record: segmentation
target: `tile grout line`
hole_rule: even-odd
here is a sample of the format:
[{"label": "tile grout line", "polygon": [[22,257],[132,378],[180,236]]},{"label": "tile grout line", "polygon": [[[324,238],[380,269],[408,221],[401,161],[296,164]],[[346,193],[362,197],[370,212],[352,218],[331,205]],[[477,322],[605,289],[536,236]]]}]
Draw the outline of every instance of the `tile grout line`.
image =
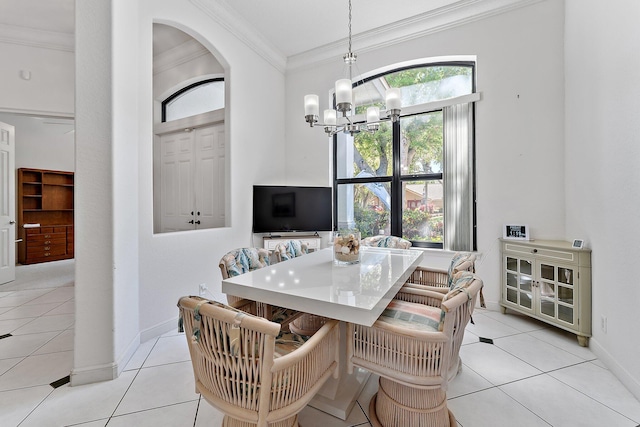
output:
[{"label": "tile grout line", "polygon": [[[158,343],[160,337],[157,337],[155,342],[146,356],[140,365],[140,367],[136,369],[136,373],[120,399],[114,408],[111,414],[108,418],[106,426],[111,420],[115,415],[115,413],[129,391],[135,381],[135,380],[140,373],[149,357]],[[123,370],[126,369],[126,365]]]}]

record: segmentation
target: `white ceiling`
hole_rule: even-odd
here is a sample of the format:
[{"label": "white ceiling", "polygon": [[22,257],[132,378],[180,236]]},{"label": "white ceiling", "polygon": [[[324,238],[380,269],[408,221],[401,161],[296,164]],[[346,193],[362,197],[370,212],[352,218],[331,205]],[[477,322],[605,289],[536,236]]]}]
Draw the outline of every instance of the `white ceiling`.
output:
[{"label": "white ceiling", "polygon": [[[231,13],[260,39],[280,52],[285,58],[345,39],[348,34],[348,0],[273,0],[200,0],[201,4],[215,8],[222,8]],[[72,35],[74,31],[74,0],[0,0],[0,25],[56,32]],[[469,0],[352,0],[352,31],[354,35],[420,15],[438,8],[458,3],[469,3]]]},{"label": "white ceiling", "polygon": [[75,24],[74,9],[74,0],[0,0],[0,24],[19,27],[70,34],[74,33]]},{"label": "white ceiling", "polygon": [[[288,57],[347,38],[348,34],[348,0],[217,0],[231,8],[270,43]],[[456,0],[352,0],[352,31],[354,35],[423,14],[446,5],[461,2]]]}]

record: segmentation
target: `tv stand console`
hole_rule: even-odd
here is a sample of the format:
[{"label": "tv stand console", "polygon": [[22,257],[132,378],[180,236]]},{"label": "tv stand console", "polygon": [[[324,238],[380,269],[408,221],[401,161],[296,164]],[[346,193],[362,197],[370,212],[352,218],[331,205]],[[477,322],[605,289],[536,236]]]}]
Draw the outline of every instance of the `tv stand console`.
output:
[{"label": "tv stand console", "polygon": [[299,240],[307,245],[309,251],[313,251],[321,249],[321,237],[317,233],[314,235],[303,235],[273,236],[263,236],[263,244],[264,248],[270,251],[273,251],[278,243],[284,242],[290,240]]}]

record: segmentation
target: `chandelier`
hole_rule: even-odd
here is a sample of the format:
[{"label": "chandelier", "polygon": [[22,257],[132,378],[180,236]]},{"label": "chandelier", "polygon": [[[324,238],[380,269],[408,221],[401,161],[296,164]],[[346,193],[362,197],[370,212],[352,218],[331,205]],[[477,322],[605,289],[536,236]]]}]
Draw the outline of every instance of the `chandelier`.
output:
[{"label": "chandelier", "polygon": [[[348,133],[353,136],[363,130],[374,132],[379,130],[379,123],[390,120],[395,123],[399,118],[401,109],[401,90],[397,88],[388,88],[385,95],[386,115],[381,117],[379,107],[371,106],[366,109],[366,122],[355,122],[355,109],[353,97],[352,69],[356,61],[357,56],[352,50],[352,35],[351,31],[352,9],[351,0],[349,0],[348,31],[348,52],[342,57],[348,69],[349,78],[340,79],[335,82],[335,91],[336,109],[325,109],[323,113],[323,123],[318,123],[319,115],[319,97],[315,94],[309,94],[304,96],[305,121],[312,127],[316,125],[324,127],[324,131],[331,137],[340,132]],[[347,114],[353,110],[352,115]]]}]

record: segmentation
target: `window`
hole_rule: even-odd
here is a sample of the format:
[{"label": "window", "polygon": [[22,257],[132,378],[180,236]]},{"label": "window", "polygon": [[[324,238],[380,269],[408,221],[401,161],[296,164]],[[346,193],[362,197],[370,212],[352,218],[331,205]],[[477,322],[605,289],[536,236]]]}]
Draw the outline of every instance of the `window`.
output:
[{"label": "window", "polygon": [[219,109],[224,108],[225,104],[224,78],[203,80],[188,86],[174,93],[162,102],[162,122],[166,122],[196,115],[202,113]]},{"label": "window", "polygon": [[338,228],[351,227],[359,228],[363,237],[380,234],[401,236],[411,241],[414,246],[464,250],[475,249],[475,217],[473,135],[473,110],[470,95],[474,93],[475,69],[473,62],[451,62],[412,66],[373,76],[354,84],[355,113],[359,114],[371,104],[383,107],[385,90],[390,87],[402,88],[402,114],[398,122],[383,122],[375,134],[364,131],[354,134],[340,133],[334,137],[334,222]]}]

